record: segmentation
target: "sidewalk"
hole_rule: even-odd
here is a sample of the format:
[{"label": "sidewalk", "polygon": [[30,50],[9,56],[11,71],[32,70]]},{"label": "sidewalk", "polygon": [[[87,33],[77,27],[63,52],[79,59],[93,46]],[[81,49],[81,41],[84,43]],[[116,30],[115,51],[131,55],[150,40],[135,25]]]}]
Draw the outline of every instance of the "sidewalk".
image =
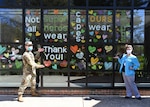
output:
[{"label": "sidewalk", "polygon": [[133,98],[134,99],[126,99],[122,96],[112,95],[99,95],[81,96],[52,96],[50,95],[46,96],[44,95],[40,97],[32,97],[29,95],[25,95],[24,98],[24,102],[18,102],[17,99],[17,95],[0,95],[0,107],[150,107],[150,96],[142,96],[142,100],[138,100]]}]

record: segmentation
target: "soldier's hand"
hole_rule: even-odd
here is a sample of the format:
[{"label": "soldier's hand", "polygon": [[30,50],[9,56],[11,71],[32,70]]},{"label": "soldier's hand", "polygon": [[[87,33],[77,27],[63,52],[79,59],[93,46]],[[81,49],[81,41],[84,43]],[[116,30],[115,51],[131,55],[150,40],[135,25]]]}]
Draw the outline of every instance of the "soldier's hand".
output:
[{"label": "soldier's hand", "polygon": [[42,68],[46,67],[43,65],[38,66],[41,68]]}]

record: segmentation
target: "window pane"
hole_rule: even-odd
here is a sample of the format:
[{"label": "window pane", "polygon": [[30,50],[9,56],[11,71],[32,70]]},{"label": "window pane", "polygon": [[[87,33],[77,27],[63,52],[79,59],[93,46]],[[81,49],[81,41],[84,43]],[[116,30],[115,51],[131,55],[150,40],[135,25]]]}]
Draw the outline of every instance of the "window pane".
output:
[{"label": "window pane", "polygon": [[0,42],[6,43],[10,42],[14,42],[19,43],[17,42],[22,42],[22,10],[20,9],[0,9]]},{"label": "window pane", "polygon": [[89,6],[113,6],[113,0],[96,0],[92,1],[94,0],[89,0],[89,4],[88,2]]},{"label": "window pane", "polygon": [[129,10],[117,10],[116,13],[116,22],[115,20],[116,26],[116,37],[115,38],[116,42],[121,43],[130,43],[131,41],[131,11]]},{"label": "window pane", "polygon": [[46,6],[68,6],[68,0],[41,0],[43,1],[43,5]]},{"label": "window pane", "polygon": [[131,6],[132,4],[132,0],[116,0],[117,6],[120,6],[118,7],[123,6]]},{"label": "window pane", "polygon": [[40,41],[41,33],[41,23],[40,25],[41,21],[40,14],[40,9],[26,9],[25,12],[26,16],[25,17],[25,32],[26,34],[25,41],[30,40],[33,42],[39,42]]},{"label": "window pane", "polygon": [[136,43],[144,43],[144,31],[145,17],[145,11],[143,10],[134,10],[134,24],[133,22],[134,26],[133,37],[133,42]]},{"label": "window pane", "polygon": [[44,22],[44,33],[43,38],[44,38],[43,42],[46,43],[65,43],[69,40],[67,40],[68,36],[68,11],[66,10],[54,9],[50,9],[52,10],[44,10],[44,18],[43,16]]}]

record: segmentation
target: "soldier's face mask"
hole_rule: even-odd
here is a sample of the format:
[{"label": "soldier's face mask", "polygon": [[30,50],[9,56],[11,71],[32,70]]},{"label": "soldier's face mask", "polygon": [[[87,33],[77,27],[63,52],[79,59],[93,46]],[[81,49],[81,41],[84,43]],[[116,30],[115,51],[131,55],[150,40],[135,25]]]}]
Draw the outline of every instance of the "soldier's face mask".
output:
[{"label": "soldier's face mask", "polygon": [[33,50],[33,46],[28,46],[28,51],[32,51]]}]

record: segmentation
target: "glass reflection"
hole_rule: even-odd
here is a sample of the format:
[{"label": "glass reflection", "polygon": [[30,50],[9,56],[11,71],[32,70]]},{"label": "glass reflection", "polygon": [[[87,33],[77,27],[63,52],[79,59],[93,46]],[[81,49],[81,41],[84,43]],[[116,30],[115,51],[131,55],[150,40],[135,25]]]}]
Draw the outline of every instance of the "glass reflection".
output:
[{"label": "glass reflection", "polygon": [[134,0],[134,6],[145,7],[150,7],[150,1],[148,0]]},{"label": "glass reflection", "polygon": [[144,30],[145,18],[145,10],[134,10],[134,17],[133,15],[134,19],[134,24],[133,22],[134,26],[133,37],[133,42],[136,43],[144,43],[144,36],[145,28]]}]

